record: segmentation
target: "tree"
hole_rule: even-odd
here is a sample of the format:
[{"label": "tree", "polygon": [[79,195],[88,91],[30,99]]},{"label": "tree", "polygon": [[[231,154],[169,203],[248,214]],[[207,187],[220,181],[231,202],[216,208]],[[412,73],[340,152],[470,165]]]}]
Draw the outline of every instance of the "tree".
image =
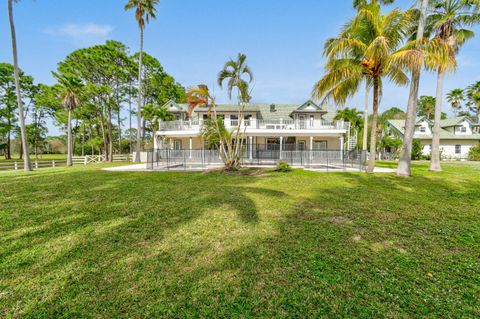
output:
[{"label": "tree", "polygon": [[[411,175],[411,161],[413,137],[414,135],[416,120],[416,114],[418,95],[421,71],[421,67],[413,69],[410,84],[410,88],[405,125],[405,129],[402,153],[399,160],[397,171],[397,175],[406,177]],[[425,27],[426,15],[429,4],[429,0],[422,0],[419,14],[418,25],[416,31],[416,40],[419,41],[423,39]]]},{"label": "tree", "polygon": [[447,93],[447,100],[450,104],[452,108],[455,115],[458,115],[462,108],[462,103],[465,99],[464,92],[464,90],[460,89],[454,89]]},{"label": "tree", "polygon": [[420,116],[424,116],[431,120],[433,119],[432,116],[435,111],[436,98],[432,96],[420,96],[420,97],[417,104],[418,106],[417,115]]},{"label": "tree", "polygon": [[442,111],[443,89],[443,85],[445,74],[449,70],[453,71],[456,67],[456,61],[455,57],[458,53],[459,49],[466,41],[474,36],[474,32],[465,28],[465,27],[474,25],[480,21],[480,15],[477,7],[472,4],[471,0],[433,0],[432,6],[433,11],[428,18],[428,29],[431,29],[435,39],[441,42],[450,49],[447,57],[440,63],[437,69],[437,85],[435,109],[435,115],[433,131],[430,171],[438,172],[441,171],[440,158],[440,123]]},{"label": "tree", "polygon": [[[235,88],[237,92],[238,110],[238,123],[234,133],[233,152],[228,160],[226,164],[227,169],[236,169],[240,164],[241,153],[243,149],[243,145],[245,138],[245,127],[242,133],[242,129],[245,109],[251,98],[250,94],[249,85],[253,80],[252,72],[246,63],[246,55],[239,53],[236,60],[230,59],[226,62],[223,68],[218,75],[218,85],[222,88],[225,81],[227,81],[227,85],[226,87],[229,98],[232,99],[232,92]],[[244,79],[243,77],[247,77],[249,79]]]},{"label": "tree", "polygon": [[72,157],[73,148],[72,137],[72,126],[71,128],[72,113],[75,108],[77,108],[80,102],[80,95],[83,89],[83,85],[80,79],[75,77],[69,76],[61,75],[54,73],[54,75],[58,80],[60,96],[62,103],[68,113],[68,119],[67,132],[68,136],[67,147],[67,166],[73,166]]},{"label": "tree", "polygon": [[367,1],[369,0],[353,0],[353,5],[355,9],[360,9],[365,7],[366,5],[371,4],[375,4],[377,3],[385,5],[391,4],[396,0],[370,0],[370,2]]},{"label": "tree", "polygon": [[[350,108],[345,108],[343,109],[338,111],[334,118],[334,120],[343,120],[349,122],[350,124],[351,129],[357,132],[361,132],[364,128],[364,120],[362,117],[362,113],[356,109],[355,108],[349,109]],[[357,143],[358,145],[358,140]],[[362,146],[363,148],[363,143]]]},{"label": "tree", "polygon": [[12,47],[13,59],[14,70],[15,86],[18,108],[19,119],[20,121],[21,139],[24,161],[24,169],[27,173],[32,170],[31,165],[28,146],[27,135],[25,121],[25,117],[23,103],[21,96],[20,75],[18,62],[18,58],[16,36],[15,26],[13,16],[13,0],[8,0],[8,9],[11,34]]},{"label": "tree", "polygon": [[151,104],[145,104],[142,110],[142,116],[148,124],[148,126],[152,133],[155,134],[155,132],[159,130],[159,120],[166,121],[171,121],[175,118],[173,114],[168,112],[168,108],[162,106]]},{"label": "tree", "polygon": [[466,94],[467,104],[472,111],[475,112],[477,119],[477,124],[480,125],[480,81],[478,81],[473,84],[467,87],[466,92]]},{"label": "tree", "polygon": [[326,75],[315,84],[312,94],[314,98],[326,100],[331,99],[338,104],[344,104],[347,99],[356,93],[361,82],[367,75],[373,86],[373,108],[369,163],[367,173],[373,173],[376,157],[378,110],[383,80],[385,78],[398,85],[406,85],[409,81],[403,69],[411,69],[418,66],[418,59],[413,58],[419,55],[419,49],[409,47],[401,48],[406,30],[411,21],[411,16],[396,9],[385,15],[381,13],[380,6],[375,3],[364,6],[359,10],[356,17],[344,27],[338,38],[329,39],[325,45],[324,55],[327,55]]},{"label": "tree", "polygon": [[138,95],[137,118],[137,134],[136,151],[135,162],[140,162],[140,153],[141,147],[140,134],[141,120],[142,98],[142,61],[144,38],[144,32],[145,26],[149,23],[150,19],[156,19],[156,10],[155,6],[159,4],[159,0],[129,0],[125,6],[125,10],[135,10],[135,18],[137,22],[140,32],[140,47],[138,63],[139,66],[138,71]]}]

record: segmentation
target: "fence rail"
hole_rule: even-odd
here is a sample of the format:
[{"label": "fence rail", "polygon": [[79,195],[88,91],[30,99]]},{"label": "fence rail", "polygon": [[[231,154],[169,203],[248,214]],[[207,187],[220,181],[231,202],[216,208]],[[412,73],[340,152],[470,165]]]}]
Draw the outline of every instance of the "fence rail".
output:
[{"label": "fence rail", "polygon": [[[287,150],[260,148],[250,147],[246,146],[241,158],[242,165],[252,165],[259,166],[274,165],[281,161],[286,162],[294,166],[313,168],[323,168],[333,170],[337,170],[354,169],[363,170],[366,159],[366,153],[361,151],[335,150]],[[147,152],[147,168],[152,169],[173,169],[204,168],[223,165],[223,161],[219,150],[180,150],[158,149],[153,149]]]},{"label": "fence rail", "polygon": [[[67,166],[67,159],[43,160],[39,160],[31,159],[31,165],[33,169],[54,168],[63,167]],[[101,155],[89,155],[87,156],[76,156],[72,157],[72,161],[73,165],[85,165],[96,164],[100,163],[105,162],[105,157]],[[24,161],[9,161],[7,162],[0,162],[0,171],[15,171],[24,169]],[[125,154],[123,155],[113,155],[112,160],[114,162],[128,162],[133,160],[130,154]]]}]

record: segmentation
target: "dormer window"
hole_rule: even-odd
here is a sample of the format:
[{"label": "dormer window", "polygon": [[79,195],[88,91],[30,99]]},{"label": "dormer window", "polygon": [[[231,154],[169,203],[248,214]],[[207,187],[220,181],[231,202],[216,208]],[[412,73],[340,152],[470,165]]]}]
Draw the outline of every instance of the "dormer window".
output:
[{"label": "dormer window", "polygon": [[462,133],[466,133],[467,132],[467,128],[464,126],[463,125],[460,129],[461,134]]},{"label": "dormer window", "polygon": [[420,128],[420,132],[422,133],[426,133],[426,127],[422,126]]}]

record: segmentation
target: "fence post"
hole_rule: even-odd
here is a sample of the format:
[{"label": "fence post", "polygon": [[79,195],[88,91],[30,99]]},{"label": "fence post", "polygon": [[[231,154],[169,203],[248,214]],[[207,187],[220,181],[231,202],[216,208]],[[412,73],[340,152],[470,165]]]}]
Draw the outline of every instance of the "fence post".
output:
[{"label": "fence post", "polygon": [[87,156],[84,156],[84,165],[87,165]]},{"label": "fence post", "polygon": [[52,168],[55,168],[55,160],[52,160]]},{"label": "fence post", "polygon": [[39,161],[35,160],[35,169],[38,169],[38,162]]},{"label": "fence post", "polygon": [[16,161],[14,163],[14,169],[17,170],[18,170],[18,165]]}]

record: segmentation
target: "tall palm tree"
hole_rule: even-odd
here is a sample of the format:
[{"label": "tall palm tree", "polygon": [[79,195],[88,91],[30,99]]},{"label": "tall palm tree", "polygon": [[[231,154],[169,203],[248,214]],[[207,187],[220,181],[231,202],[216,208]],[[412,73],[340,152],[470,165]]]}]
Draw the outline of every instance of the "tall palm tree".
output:
[{"label": "tall palm tree", "polygon": [[72,128],[71,126],[72,114],[73,110],[79,106],[80,102],[80,96],[83,89],[83,85],[81,80],[79,78],[70,76],[62,75],[55,73],[52,74],[57,78],[60,98],[64,107],[68,113],[67,132],[68,136],[67,141],[67,166],[72,166],[73,164],[72,158],[73,154]]},{"label": "tall palm tree", "polygon": [[417,111],[418,116],[424,116],[428,118],[430,120],[432,120],[432,115],[435,112],[436,98],[432,96],[420,96],[418,103],[417,102],[418,108],[418,113]]},{"label": "tall palm tree", "polygon": [[227,87],[226,87],[230,100],[232,97],[232,92],[235,88],[237,92],[237,100],[239,105],[238,114],[238,124],[236,130],[234,141],[234,157],[231,166],[236,169],[240,162],[240,151],[242,150],[244,138],[244,134],[241,134],[241,127],[243,123],[245,108],[247,104],[251,99],[249,85],[253,80],[252,72],[246,63],[246,55],[239,53],[236,60],[230,59],[226,62],[223,68],[219,73],[217,78],[219,87],[222,88],[225,81],[227,81]]},{"label": "tall palm tree", "polygon": [[140,32],[140,46],[139,57],[138,80],[138,94],[137,117],[137,132],[136,151],[135,162],[140,162],[141,138],[141,121],[142,99],[143,99],[142,92],[142,63],[144,39],[144,30],[149,21],[156,18],[156,12],[157,12],[155,7],[159,4],[159,0],[129,0],[125,6],[125,10],[135,10],[135,18],[137,22]]},{"label": "tall palm tree", "polygon": [[[28,146],[27,137],[26,127],[25,122],[25,116],[22,97],[21,96],[21,92],[19,71],[17,46],[15,25],[13,17],[13,0],[8,0],[8,8],[9,18],[11,33],[11,37],[13,58],[14,72],[15,85],[18,108],[20,125],[21,137],[21,141],[23,153],[24,165],[24,170],[28,172],[32,170],[31,165]],[[18,0],[14,1],[18,3]]]},{"label": "tall palm tree", "polygon": [[366,5],[359,10],[356,17],[344,27],[339,37],[327,41],[324,52],[328,59],[326,67],[326,75],[315,84],[312,94],[314,98],[326,100],[332,99],[338,104],[344,104],[347,99],[355,94],[366,76],[372,84],[373,92],[373,109],[370,152],[369,162],[367,172],[373,173],[376,156],[378,109],[382,90],[383,78],[387,79],[398,85],[404,85],[408,84],[408,78],[404,71],[404,67],[414,67],[417,59],[411,57],[419,55],[416,49],[401,48],[407,27],[411,22],[411,17],[396,9],[385,15],[381,13],[380,6],[376,3]]},{"label": "tall palm tree", "polygon": [[[397,175],[406,177],[411,175],[411,162],[413,138],[415,129],[416,120],[417,104],[421,71],[421,68],[417,68],[413,70],[410,84],[409,99],[408,98],[407,112],[405,122],[405,129],[403,146],[397,170]],[[426,15],[429,4],[429,0],[422,0],[421,5],[416,33],[416,41],[423,39],[425,29]]]},{"label": "tall palm tree", "polygon": [[[364,119],[364,128],[368,128],[368,119],[369,101],[369,97],[371,85],[368,80],[368,76],[365,79],[365,96]],[[365,7],[366,5],[376,3],[386,5],[390,4],[394,2],[394,0],[371,0],[369,3],[368,0],[353,0],[353,5],[355,9],[359,10]],[[367,151],[368,147],[368,130],[369,129],[364,129],[363,133],[362,148],[363,151]]]},{"label": "tall palm tree", "polygon": [[430,171],[441,172],[440,157],[440,125],[442,109],[443,90],[443,86],[445,74],[449,69],[454,70],[456,66],[455,57],[459,50],[459,47],[474,36],[474,32],[465,28],[480,22],[480,15],[477,7],[472,4],[470,0],[433,0],[432,7],[432,12],[428,19],[428,24],[427,29],[431,29],[437,41],[441,41],[450,48],[450,59],[438,67],[437,72],[437,84],[435,110],[432,144]]},{"label": "tall palm tree", "polygon": [[460,111],[462,107],[462,103],[465,99],[464,92],[464,90],[460,89],[454,89],[447,93],[447,100],[450,104],[452,108],[455,115],[457,115],[459,111]]}]

